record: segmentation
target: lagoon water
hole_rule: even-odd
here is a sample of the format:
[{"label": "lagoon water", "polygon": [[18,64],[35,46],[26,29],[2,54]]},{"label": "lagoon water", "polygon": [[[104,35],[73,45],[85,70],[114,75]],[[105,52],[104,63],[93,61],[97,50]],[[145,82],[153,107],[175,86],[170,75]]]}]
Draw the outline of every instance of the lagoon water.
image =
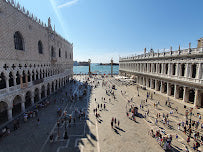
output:
[{"label": "lagoon water", "polygon": [[[92,73],[103,74],[110,74],[111,72],[111,66],[109,65],[100,65],[96,63],[92,63],[91,66],[91,71]],[[88,74],[89,70],[89,66],[73,66],[73,70],[74,74]],[[113,68],[113,74],[118,74],[119,72],[119,66],[114,65]]]}]

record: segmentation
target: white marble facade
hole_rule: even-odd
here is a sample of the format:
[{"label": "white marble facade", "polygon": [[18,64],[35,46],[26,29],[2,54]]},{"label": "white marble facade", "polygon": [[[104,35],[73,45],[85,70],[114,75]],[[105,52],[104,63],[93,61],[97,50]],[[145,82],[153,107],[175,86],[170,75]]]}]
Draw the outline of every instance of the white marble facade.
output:
[{"label": "white marble facade", "polygon": [[128,77],[135,78],[137,83],[148,88],[150,88],[173,97],[177,99],[181,99],[183,102],[187,102],[192,104],[196,107],[203,107],[203,38],[198,40],[198,48],[190,48],[182,50],[180,49],[176,51],[172,51],[172,47],[169,52],[160,53],[156,53],[152,50],[147,54],[145,48],[144,54],[136,56],[121,58],[119,60],[119,74]]},{"label": "white marble facade", "polygon": [[68,83],[69,78],[71,78],[73,74],[73,44],[69,42],[56,33],[54,28],[52,28],[50,17],[47,25],[42,22],[18,4],[15,4],[13,0],[0,0],[0,72],[0,113],[1,123],[12,120],[14,116],[23,112],[28,108],[57,90]]}]

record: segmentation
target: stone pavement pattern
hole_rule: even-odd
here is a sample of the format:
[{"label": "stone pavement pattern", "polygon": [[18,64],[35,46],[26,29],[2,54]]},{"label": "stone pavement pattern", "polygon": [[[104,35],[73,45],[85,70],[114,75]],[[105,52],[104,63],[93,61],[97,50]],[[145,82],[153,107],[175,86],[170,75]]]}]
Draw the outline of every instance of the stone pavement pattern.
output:
[{"label": "stone pavement pattern", "polygon": [[[83,76],[73,76],[78,82],[66,88],[55,96],[58,102],[55,104],[51,103],[47,108],[42,110],[39,112],[40,122],[39,126],[36,125],[36,121],[34,118],[23,124],[21,128],[5,138],[1,139],[0,144],[1,148],[0,151],[16,152],[21,151],[30,152],[41,151],[39,152],[47,151],[51,152],[76,151],[100,152],[119,151],[117,152],[136,151],[146,152],[154,151],[158,152],[163,150],[158,144],[155,139],[148,135],[148,131],[152,128],[162,128],[167,132],[173,134],[178,133],[180,138],[178,140],[173,139],[172,145],[175,147],[172,151],[182,151],[186,142],[185,143],[186,137],[181,131],[177,130],[177,122],[184,118],[184,116],[177,114],[169,117],[171,129],[162,124],[160,118],[158,125],[154,125],[154,120],[157,112],[164,113],[171,111],[168,107],[164,106],[164,102],[168,98],[157,93],[154,95],[154,99],[149,101],[145,106],[143,110],[138,109],[141,114],[145,113],[147,109],[150,109],[150,115],[146,119],[142,118],[136,117],[137,123],[129,119],[126,115],[126,106],[127,102],[132,96],[134,104],[139,105],[144,98],[145,100],[147,91],[139,89],[140,96],[138,98],[136,86],[124,86],[113,78],[108,78],[104,80],[110,85],[115,84],[117,90],[114,91],[116,95],[116,100],[106,94],[105,90],[108,89],[108,85],[103,87],[100,85],[94,89],[89,86],[94,84],[89,82],[88,95],[80,100],[73,102],[68,101],[62,102],[60,101],[63,96],[64,92],[71,88],[75,91],[77,91],[79,84],[79,80],[81,81],[86,80],[87,77]],[[76,117],[76,123],[71,122],[71,126],[70,128],[67,122],[68,138],[63,140],[65,123],[61,124],[59,128],[60,137],[57,139],[57,133],[58,129],[56,125],[57,119],[56,108],[61,107],[74,117]],[[97,119],[94,114],[93,109],[97,107],[97,105],[106,103],[106,110],[100,108],[99,113],[101,117]],[[112,129],[110,124],[112,117],[116,117],[120,122],[120,127],[118,128]],[[75,113],[75,109],[81,110],[86,112],[86,117],[79,120],[77,113]],[[153,103],[158,100],[160,101],[161,106],[154,110]],[[50,144],[49,139],[50,132],[54,134],[54,142]],[[126,95],[121,95],[120,90],[127,91]],[[102,79],[100,78],[97,80],[102,84]],[[181,113],[181,105],[177,105]],[[106,101],[102,100],[102,96],[106,98]],[[171,105],[175,106],[176,102],[170,101],[175,105]],[[110,97],[111,102],[108,101]],[[53,97],[49,100],[53,100]],[[95,103],[95,98],[97,99]]]}]

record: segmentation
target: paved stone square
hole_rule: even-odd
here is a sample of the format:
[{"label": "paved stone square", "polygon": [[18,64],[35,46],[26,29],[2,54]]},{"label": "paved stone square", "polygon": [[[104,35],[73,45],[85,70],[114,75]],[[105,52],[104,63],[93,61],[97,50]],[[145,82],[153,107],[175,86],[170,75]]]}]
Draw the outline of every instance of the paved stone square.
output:
[{"label": "paved stone square", "polygon": [[[180,112],[169,116],[170,127],[163,124],[161,119],[157,120],[159,124],[155,125],[155,118],[157,113],[169,113],[171,109],[164,105],[167,98],[167,96],[161,95],[159,93],[155,93],[152,100],[148,98],[148,102],[144,105],[143,109],[139,109],[140,116],[143,116],[149,108],[150,114],[146,118],[140,117],[136,117],[136,122],[128,118],[126,115],[129,105],[128,100],[133,99],[132,103],[138,107],[141,103],[141,101],[146,99],[146,93],[149,92],[153,93],[152,90],[143,90],[139,87],[139,98],[137,95],[137,85],[126,86],[119,82],[113,78],[106,78],[90,79],[87,94],[85,97],[72,102],[68,99],[61,103],[61,99],[64,98],[64,93],[72,88],[72,92],[74,93],[78,92],[79,84],[87,79],[87,76],[73,76],[78,82],[70,84],[55,95],[48,99],[47,100],[53,101],[53,99],[57,99],[57,103],[52,102],[48,107],[39,111],[40,124],[37,126],[36,118],[32,118],[25,123],[16,131],[12,131],[10,135],[1,139],[0,144],[1,148],[0,151],[5,152],[38,152],[53,152],[73,152],[77,151],[92,152],[108,152],[112,151],[125,152],[130,152],[134,151],[143,152],[158,152],[164,151],[154,137],[153,139],[149,134],[149,129],[158,129],[163,130],[168,134],[172,134],[173,138],[172,143],[172,151],[183,151],[185,147],[187,136],[182,131],[177,129],[177,124],[180,120],[184,120],[184,111],[183,104],[178,101],[170,100],[172,107],[178,107]],[[74,123],[73,118],[71,123],[60,122],[60,126],[57,128],[57,122],[58,118],[56,110],[60,107],[69,115],[76,119]],[[115,101],[111,95],[106,95],[106,91],[114,84],[116,88],[114,91],[116,98]],[[99,105],[106,105],[106,109],[102,108],[97,109],[100,115],[100,118],[96,118],[93,110]],[[111,128],[111,124],[112,117],[113,117],[120,121],[119,127]],[[86,113],[84,114],[87,116],[79,118],[79,110]],[[64,139],[65,131],[65,124],[67,129],[68,139]],[[50,143],[49,136],[53,133],[53,143]],[[158,100],[161,104],[155,109],[154,105]],[[189,149],[192,149],[193,140],[192,138],[189,146],[188,144]],[[100,84],[95,89],[94,86],[99,80]],[[108,83],[105,87],[101,85],[103,81]],[[194,109],[194,113],[203,111]],[[179,138],[175,139],[175,134],[178,134]],[[121,94],[121,90],[127,94]],[[198,119],[195,115],[193,119]],[[105,101],[101,99],[105,97]],[[198,149],[201,150],[202,146]],[[58,130],[59,132],[59,138],[58,135]]]}]

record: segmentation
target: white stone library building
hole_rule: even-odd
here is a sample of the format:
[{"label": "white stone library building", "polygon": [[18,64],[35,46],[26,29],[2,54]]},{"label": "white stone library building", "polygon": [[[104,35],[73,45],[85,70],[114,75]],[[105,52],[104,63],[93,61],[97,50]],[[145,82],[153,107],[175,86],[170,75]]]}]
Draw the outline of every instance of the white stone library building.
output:
[{"label": "white stone library building", "polygon": [[48,26],[35,17],[30,12],[25,10],[26,9],[18,4],[15,4],[13,0],[0,0],[0,72],[0,125],[11,120],[16,116],[22,113],[27,109],[68,83],[73,74],[73,44],[69,42],[56,33],[54,28],[52,27],[50,17],[48,20]]},{"label": "white stone library building", "polygon": [[180,50],[180,46],[178,51],[172,51],[172,46],[169,52],[156,53],[151,49],[149,53],[146,53],[146,49],[144,50],[144,54],[136,56],[121,58],[119,60],[119,74],[123,76],[134,78],[139,85],[159,91],[175,98],[183,100],[183,102],[191,103],[196,107],[203,107],[203,38],[198,39],[198,44],[197,48],[190,48],[190,43],[188,49]]}]

